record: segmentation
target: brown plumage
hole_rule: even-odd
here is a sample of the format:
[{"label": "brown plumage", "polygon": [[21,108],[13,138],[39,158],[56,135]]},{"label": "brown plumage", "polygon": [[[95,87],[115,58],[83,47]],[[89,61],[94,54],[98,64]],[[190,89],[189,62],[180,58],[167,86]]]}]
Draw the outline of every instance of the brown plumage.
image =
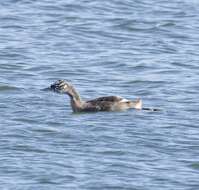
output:
[{"label": "brown plumage", "polygon": [[102,97],[87,101],[82,101],[80,96],[74,87],[69,83],[63,80],[58,80],[50,86],[50,89],[56,92],[60,93],[64,93],[69,95],[71,101],[71,105],[73,112],[87,112],[106,111],[121,111],[126,110],[130,108],[138,109],[142,109],[142,103],[141,99],[138,99],[134,101],[128,100],[118,96],[112,96]]}]

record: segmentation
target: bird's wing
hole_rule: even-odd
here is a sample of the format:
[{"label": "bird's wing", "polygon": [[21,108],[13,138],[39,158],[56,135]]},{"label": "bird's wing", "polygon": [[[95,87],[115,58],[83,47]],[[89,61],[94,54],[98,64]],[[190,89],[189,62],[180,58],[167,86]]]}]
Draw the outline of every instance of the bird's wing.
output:
[{"label": "bird's wing", "polygon": [[123,98],[116,96],[109,96],[105,97],[102,97],[87,101],[85,104],[84,111],[107,111],[111,110],[111,109],[114,104],[114,103],[119,102],[123,100]]},{"label": "bird's wing", "polygon": [[107,97],[102,97],[87,101],[87,103],[96,104],[98,104],[102,102],[118,102],[123,100],[123,98],[118,96],[105,96]]},{"label": "bird's wing", "polygon": [[83,111],[88,111],[88,112],[92,111],[90,112],[95,111],[110,111],[112,107],[114,104],[114,102],[106,101],[89,101],[85,103],[83,109]]}]

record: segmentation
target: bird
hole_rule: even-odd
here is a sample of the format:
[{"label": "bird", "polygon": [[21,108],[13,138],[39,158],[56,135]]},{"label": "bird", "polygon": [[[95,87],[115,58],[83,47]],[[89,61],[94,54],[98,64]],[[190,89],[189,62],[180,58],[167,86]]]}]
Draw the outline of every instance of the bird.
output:
[{"label": "bird", "polygon": [[78,92],[72,84],[64,80],[57,80],[57,81],[50,85],[48,89],[58,93],[65,94],[66,94],[70,97],[70,101],[72,109],[74,113],[83,112],[90,112],[109,111],[123,111],[127,110],[131,108],[138,110],[142,110],[142,100],[139,98],[133,101],[124,98],[119,96],[109,96],[101,97],[86,101],[82,100]]}]

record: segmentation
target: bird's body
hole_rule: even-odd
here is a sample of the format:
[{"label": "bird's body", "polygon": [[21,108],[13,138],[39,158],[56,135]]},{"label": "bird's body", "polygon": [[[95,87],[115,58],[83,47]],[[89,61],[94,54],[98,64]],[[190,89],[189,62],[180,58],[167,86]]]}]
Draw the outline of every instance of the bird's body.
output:
[{"label": "bird's body", "polygon": [[[106,97],[102,97],[91,100],[86,102],[86,109],[93,109],[97,111],[122,111],[131,108],[136,108],[136,104],[141,103],[141,100],[138,100],[134,102],[131,101],[118,96],[108,96]],[[142,108],[138,108],[138,104],[137,107],[137,109],[140,109]]]},{"label": "bird's body", "polygon": [[58,80],[50,86],[50,89],[56,92],[61,93],[65,93],[69,95],[73,112],[88,112],[107,111],[122,111],[126,110],[130,108],[138,109],[142,109],[142,103],[141,99],[138,99],[134,101],[128,100],[124,98],[117,96],[112,96],[102,97],[87,101],[83,101],[80,97],[79,93],[76,90],[71,84],[63,80]]}]

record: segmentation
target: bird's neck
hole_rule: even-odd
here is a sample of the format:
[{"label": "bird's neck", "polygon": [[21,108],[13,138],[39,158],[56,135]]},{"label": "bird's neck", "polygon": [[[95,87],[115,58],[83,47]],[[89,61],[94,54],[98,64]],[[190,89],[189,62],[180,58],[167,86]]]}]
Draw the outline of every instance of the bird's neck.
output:
[{"label": "bird's neck", "polygon": [[81,111],[83,105],[83,101],[82,101],[80,96],[76,89],[72,86],[71,87],[70,93],[69,91],[68,94],[70,98],[71,102],[71,106],[74,112],[78,112]]}]

